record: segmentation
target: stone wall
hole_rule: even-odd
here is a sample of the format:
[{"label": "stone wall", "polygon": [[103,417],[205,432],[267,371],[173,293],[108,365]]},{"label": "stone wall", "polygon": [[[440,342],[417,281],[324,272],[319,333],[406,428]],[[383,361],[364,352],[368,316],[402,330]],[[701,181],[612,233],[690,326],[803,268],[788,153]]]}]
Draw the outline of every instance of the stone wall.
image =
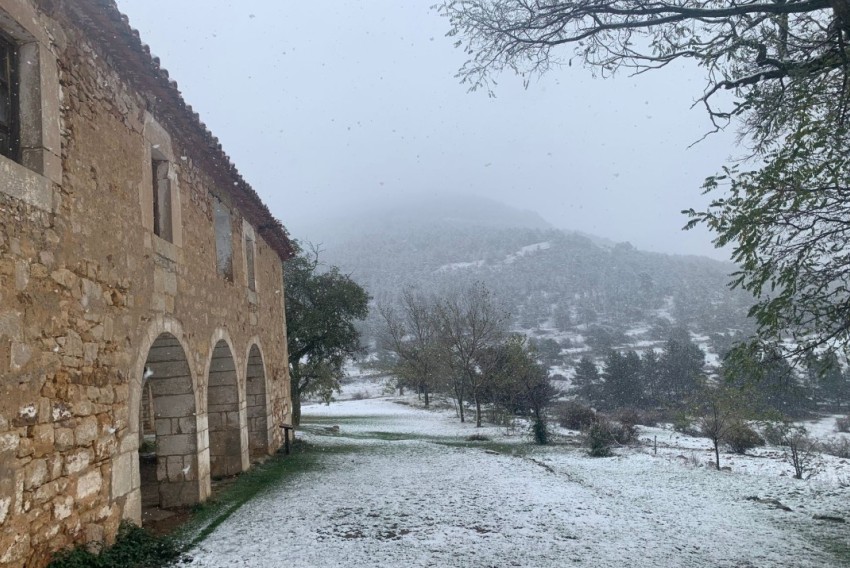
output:
[{"label": "stone wall", "polygon": [[[61,175],[0,157],[0,566],[44,566],[52,551],[84,542],[111,542],[122,518],[141,522],[142,484],[139,455],[142,390],[153,413],[156,500],[163,506],[189,504],[209,496],[211,463],[217,473],[231,474],[249,467],[248,457],[274,452],[283,443],[279,425],[289,419],[281,258],[260,236],[255,236],[256,293],[247,289],[245,233],[263,234],[242,216],[231,190],[205,168],[207,148],[192,146],[151,95],[135,90],[111,55],[54,2],[47,16],[30,0],[0,0],[0,30],[16,17],[47,53],[42,59],[42,98],[55,99],[60,140]],[[153,233],[151,156],[163,151],[169,160],[174,226],[173,243]],[[232,212],[233,281],[217,273],[212,199],[220,199]]]}]

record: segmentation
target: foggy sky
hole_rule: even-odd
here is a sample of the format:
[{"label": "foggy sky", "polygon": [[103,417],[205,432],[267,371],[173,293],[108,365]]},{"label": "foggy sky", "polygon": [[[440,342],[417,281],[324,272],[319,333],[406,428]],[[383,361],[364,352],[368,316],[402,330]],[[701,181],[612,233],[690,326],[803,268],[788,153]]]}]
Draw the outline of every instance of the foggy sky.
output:
[{"label": "foggy sky", "polygon": [[680,231],[686,220],[680,210],[704,205],[709,199],[699,194],[701,182],[735,153],[733,131],[717,135],[687,149],[712,127],[702,107],[690,108],[703,89],[703,75],[693,64],[634,77],[596,78],[582,66],[560,68],[524,89],[517,76],[500,75],[493,99],[484,92],[469,93],[454,75],[466,58],[445,35],[449,22],[428,8],[435,1],[343,0],[300,2],[270,0],[119,0],[119,6],[179,85],[184,97],[218,138],[243,175],[297,239],[322,240],[307,228],[392,197],[450,190],[487,196],[538,213],[556,227],[583,231],[655,251],[729,257],[712,246],[707,230]]}]

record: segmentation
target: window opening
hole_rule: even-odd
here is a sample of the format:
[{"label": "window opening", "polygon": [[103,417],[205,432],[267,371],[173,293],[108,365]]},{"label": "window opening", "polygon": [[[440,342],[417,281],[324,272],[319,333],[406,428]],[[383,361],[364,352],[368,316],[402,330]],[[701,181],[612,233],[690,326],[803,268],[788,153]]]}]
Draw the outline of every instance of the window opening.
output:
[{"label": "window opening", "polygon": [[216,253],[217,270],[219,275],[229,281],[233,282],[233,265],[232,258],[233,254],[232,235],[232,225],[230,211],[218,197],[212,196],[214,212],[214,222]]},{"label": "window opening", "polygon": [[18,97],[19,82],[17,68],[17,50],[15,45],[4,36],[0,34],[0,154],[17,161],[19,152]]},{"label": "window opening", "polygon": [[247,272],[248,288],[252,291],[256,291],[255,268],[254,240],[253,236],[249,234],[245,238]]},{"label": "window opening", "polygon": [[153,197],[153,207],[154,233],[165,240],[173,243],[172,217],[171,204],[171,184],[168,178],[169,166],[169,162],[165,160],[161,160],[154,158],[152,162]]}]

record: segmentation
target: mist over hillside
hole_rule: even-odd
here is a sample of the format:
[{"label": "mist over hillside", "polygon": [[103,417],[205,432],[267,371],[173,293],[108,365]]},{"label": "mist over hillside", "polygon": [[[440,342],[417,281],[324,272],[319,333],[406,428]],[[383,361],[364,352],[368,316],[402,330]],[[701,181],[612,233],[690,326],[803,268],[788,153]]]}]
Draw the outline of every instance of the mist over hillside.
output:
[{"label": "mist over hillside", "polygon": [[396,238],[438,227],[449,230],[464,227],[519,228],[543,230],[554,228],[534,211],[516,209],[491,199],[466,194],[434,193],[412,199],[408,197],[386,200],[379,203],[364,203],[347,208],[325,219],[291,223],[290,229],[297,238],[320,244],[325,248],[332,248],[352,240],[379,237]]},{"label": "mist over hillside", "polygon": [[511,313],[513,327],[531,332],[538,330],[585,332],[591,326],[603,326],[616,337],[630,330],[657,328],[659,318],[667,326],[687,327],[695,334],[707,335],[747,329],[746,313],[751,299],[747,294],[727,288],[734,265],[698,256],[676,256],[639,250],[627,243],[613,243],[605,239],[557,229],[532,212],[521,211],[489,199],[442,195],[407,205],[391,204],[350,216],[357,220],[325,227],[322,231],[323,262],[338,266],[367,288],[376,302],[392,302],[405,286],[413,286],[425,293],[437,294],[482,280]]}]

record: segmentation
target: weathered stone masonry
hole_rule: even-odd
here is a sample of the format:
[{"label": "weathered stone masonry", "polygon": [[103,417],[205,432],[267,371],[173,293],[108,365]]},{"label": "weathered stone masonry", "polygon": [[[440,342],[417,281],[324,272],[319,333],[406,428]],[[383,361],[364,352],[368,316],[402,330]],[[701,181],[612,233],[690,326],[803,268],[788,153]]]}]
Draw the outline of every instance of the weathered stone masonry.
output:
[{"label": "weathered stone masonry", "polygon": [[[209,495],[211,475],[229,475],[248,469],[252,458],[275,451],[282,443],[280,425],[290,420],[281,262],[292,253],[286,233],[231,164],[215,138],[210,135],[111,0],[0,0],[0,33],[18,47],[19,76],[20,152],[14,160],[0,155],[0,567],[45,565],[53,550],[80,543],[112,541],[122,518],[141,522],[142,502],[168,507],[201,501]],[[228,232],[215,235],[222,217]]]}]

